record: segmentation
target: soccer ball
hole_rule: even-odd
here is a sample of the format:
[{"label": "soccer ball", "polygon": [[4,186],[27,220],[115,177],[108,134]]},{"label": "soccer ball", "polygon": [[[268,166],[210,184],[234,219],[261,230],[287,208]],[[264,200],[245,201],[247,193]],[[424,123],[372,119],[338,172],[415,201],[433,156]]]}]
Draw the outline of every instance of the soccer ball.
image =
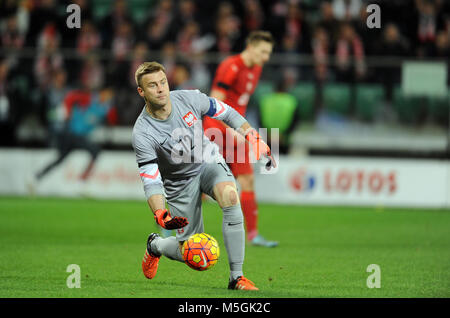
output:
[{"label": "soccer ball", "polygon": [[184,242],[181,250],[185,263],[191,268],[199,271],[203,271],[208,269],[212,267],[217,263],[220,253],[218,241],[210,235],[205,233],[197,233],[192,235],[189,239]]}]

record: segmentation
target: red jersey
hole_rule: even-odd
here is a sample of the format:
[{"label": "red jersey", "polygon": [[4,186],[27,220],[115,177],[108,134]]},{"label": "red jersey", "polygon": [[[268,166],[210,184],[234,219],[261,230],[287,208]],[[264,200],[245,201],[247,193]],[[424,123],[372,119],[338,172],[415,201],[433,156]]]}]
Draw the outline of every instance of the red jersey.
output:
[{"label": "red jersey", "polygon": [[226,96],[224,102],[231,106],[243,116],[245,117],[246,109],[251,95],[254,91],[258,83],[262,71],[262,67],[258,65],[255,65],[251,67],[246,66],[240,54],[237,54],[229,57],[222,61],[217,69],[213,82],[212,89],[223,92]]},{"label": "red jersey", "polygon": [[[244,62],[240,54],[227,57],[218,67],[213,81],[212,90],[218,90],[225,94],[224,102],[232,107],[243,116],[245,117],[246,109],[251,95],[254,91],[258,83],[262,71],[262,67],[258,65],[247,67]],[[207,117],[203,117],[203,127],[205,131],[210,128],[219,128],[222,132],[222,138],[214,138],[214,142],[219,145],[220,152],[227,161],[227,149],[230,149],[230,145],[234,150],[237,145],[234,138],[231,138],[232,142],[228,144],[226,125],[220,121]],[[252,165],[248,159],[249,147],[245,142],[246,163],[236,163],[242,158],[237,158],[237,150],[233,151],[234,155],[233,163],[228,163],[234,175],[249,174],[253,174],[253,169]]]}]

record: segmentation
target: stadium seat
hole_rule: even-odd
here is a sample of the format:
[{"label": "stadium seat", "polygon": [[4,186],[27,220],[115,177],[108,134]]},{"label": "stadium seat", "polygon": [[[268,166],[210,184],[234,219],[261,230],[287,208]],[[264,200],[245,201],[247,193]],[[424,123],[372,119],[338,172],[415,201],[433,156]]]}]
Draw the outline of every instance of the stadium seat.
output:
[{"label": "stadium seat", "polygon": [[129,1],[129,5],[130,13],[133,17],[134,19],[137,23],[141,23],[145,21],[145,20],[148,16],[149,9],[153,7],[157,4],[157,1],[139,0],[131,0],[133,1]]},{"label": "stadium seat", "polygon": [[288,92],[296,97],[300,106],[300,110],[301,120],[312,120],[314,116],[314,109],[315,97],[316,91],[314,83],[310,82],[300,82]]},{"label": "stadium seat", "polygon": [[358,84],[356,88],[356,112],[359,118],[368,121],[372,121],[376,115],[377,109],[384,99],[384,90],[382,85],[376,84]]},{"label": "stadium seat", "polygon": [[[133,19],[138,23],[142,23],[148,15],[149,9],[157,3],[155,0],[128,0],[127,3],[128,10]],[[97,1],[92,1],[92,5],[95,19],[99,20],[106,16],[112,9],[113,1],[109,0],[95,0]]]},{"label": "stadium seat", "polygon": [[393,93],[393,105],[394,109],[397,113],[399,121],[405,123],[414,124],[420,121],[421,111],[423,107],[423,103],[427,100],[421,97],[409,97],[404,95],[402,91],[400,86],[395,86]]},{"label": "stadium seat", "polygon": [[111,10],[112,1],[103,0],[99,0],[97,1],[93,1],[92,4],[92,11],[96,20],[99,20],[106,16]]},{"label": "stadium seat", "polygon": [[449,121],[450,109],[450,89],[449,89],[447,97],[440,97],[430,98],[429,101],[429,108],[430,114],[433,120],[438,123],[442,125],[447,125]]},{"label": "stadium seat", "polygon": [[337,83],[331,84],[325,84],[323,92],[323,103],[324,108],[331,112],[334,112],[343,115],[347,115],[349,114],[351,99],[351,90],[349,84]]}]

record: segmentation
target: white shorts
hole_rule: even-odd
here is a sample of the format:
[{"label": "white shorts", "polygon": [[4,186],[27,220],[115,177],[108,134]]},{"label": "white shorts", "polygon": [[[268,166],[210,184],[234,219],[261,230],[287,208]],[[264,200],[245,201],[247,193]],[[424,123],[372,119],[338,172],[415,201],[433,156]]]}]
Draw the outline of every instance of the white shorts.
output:
[{"label": "white shorts", "polygon": [[218,156],[216,161],[212,163],[205,163],[198,175],[186,179],[170,180],[164,180],[164,186],[169,210],[172,216],[186,217],[189,223],[187,226],[176,230],[176,239],[179,241],[184,241],[194,234],[204,232],[204,228],[202,214],[202,193],[205,193],[214,198],[213,187],[220,182],[235,182],[235,178],[222,156]]}]

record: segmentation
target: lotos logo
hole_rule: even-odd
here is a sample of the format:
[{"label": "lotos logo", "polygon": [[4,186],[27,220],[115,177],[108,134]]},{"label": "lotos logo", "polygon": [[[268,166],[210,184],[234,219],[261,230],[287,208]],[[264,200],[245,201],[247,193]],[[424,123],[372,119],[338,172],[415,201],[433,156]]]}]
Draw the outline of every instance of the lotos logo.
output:
[{"label": "lotos logo", "polygon": [[379,170],[363,169],[348,169],[344,168],[336,169],[324,168],[318,172],[318,177],[310,172],[304,166],[295,171],[290,177],[290,187],[297,192],[310,192],[317,187],[317,180],[320,179],[321,188],[318,190],[327,194],[341,193],[339,194],[359,193],[378,194],[382,193],[391,195],[397,193],[397,172],[393,171],[383,172]]},{"label": "lotos logo", "polygon": [[374,194],[384,192],[388,194],[394,194],[397,190],[397,175],[396,171],[391,171],[387,173],[377,170],[360,169],[354,170],[341,169],[334,172],[330,169],[326,169],[324,173],[324,190],[329,193],[337,192],[342,193],[348,193],[354,191],[359,193],[364,192]]},{"label": "lotos logo", "polygon": [[293,174],[290,180],[290,184],[292,188],[293,189],[298,192],[308,192],[312,191],[315,186],[316,182],[316,180],[315,176],[307,172],[305,168],[300,168],[300,169],[293,173]]},{"label": "lotos logo", "polygon": [[187,114],[183,116],[183,119],[188,126],[189,127],[191,127],[197,119],[193,113],[192,112],[188,112]]}]

